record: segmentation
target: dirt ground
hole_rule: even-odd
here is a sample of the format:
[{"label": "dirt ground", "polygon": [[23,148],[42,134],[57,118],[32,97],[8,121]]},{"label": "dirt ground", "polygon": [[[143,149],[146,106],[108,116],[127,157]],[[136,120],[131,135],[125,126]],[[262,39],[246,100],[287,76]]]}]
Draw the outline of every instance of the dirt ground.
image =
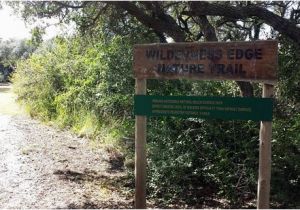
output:
[{"label": "dirt ground", "polygon": [[126,180],[126,175],[122,168],[114,166],[114,162],[106,151],[102,149],[92,149],[88,144],[87,139],[77,137],[68,132],[64,132],[39,124],[39,122],[23,117],[0,115],[0,137],[1,141],[0,158],[0,208],[129,208],[133,205],[129,190],[128,195],[123,191]]},{"label": "dirt ground", "polygon": [[122,163],[116,155],[110,153],[104,149],[94,148],[90,145],[88,139],[75,137],[75,135],[67,131],[63,131],[44,125],[37,121],[23,115],[17,114],[16,107],[10,107],[16,110],[12,111],[2,107],[8,105],[10,99],[3,97],[11,94],[9,90],[1,90],[0,97],[0,181],[0,208],[132,208],[133,204],[132,189],[132,181],[126,177]]},{"label": "dirt ground", "polygon": [[[13,93],[10,85],[0,85],[0,209],[5,208],[35,208],[44,209],[53,208],[57,209],[92,208],[96,208],[100,209],[105,208],[133,208],[134,186],[134,177],[129,178],[124,168],[123,162],[124,158],[119,154],[111,150],[92,145],[90,140],[78,137],[74,134],[68,131],[63,131],[44,124],[25,115],[23,111],[15,102],[16,97]],[[228,207],[225,201],[219,200],[205,200],[197,205],[194,204],[188,205],[183,201],[174,201],[168,204],[159,199],[147,199],[147,208],[224,208]]]}]

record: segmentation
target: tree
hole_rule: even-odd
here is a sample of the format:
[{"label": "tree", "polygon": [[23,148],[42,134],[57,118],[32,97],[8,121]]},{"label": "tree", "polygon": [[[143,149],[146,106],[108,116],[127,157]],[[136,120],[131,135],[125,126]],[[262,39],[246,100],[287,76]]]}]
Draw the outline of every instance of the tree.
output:
[{"label": "tree", "polygon": [[1,41],[0,39],[0,63],[7,67],[9,67],[14,68],[17,60],[20,59],[24,59],[28,57],[33,51],[34,50],[32,46],[28,45],[27,41],[25,40],[18,40],[10,39],[12,40]]},{"label": "tree", "polygon": [[14,40],[14,39],[2,41],[0,38],[0,74],[4,77],[3,81],[7,81],[9,77],[14,70],[16,66],[17,61],[20,59],[25,59],[34,51],[34,47],[29,44],[28,44],[27,40],[23,39],[24,40]]},{"label": "tree", "polygon": [[[287,2],[217,2],[211,3],[202,1],[198,2],[126,2],[122,1],[114,2],[103,2],[73,1],[69,2],[57,1],[49,2],[34,2],[8,3],[16,8],[19,4],[23,4],[23,7],[18,7],[19,11],[26,20],[36,17],[57,17],[64,21],[74,20],[79,26],[93,26],[103,16],[111,13],[112,10],[120,12],[122,17],[126,19],[130,15],[134,17],[146,26],[150,28],[159,35],[172,37],[176,42],[189,41],[195,41],[205,35],[203,27],[199,30],[194,30],[196,26],[201,26],[201,21],[198,19],[207,16],[218,17],[218,27],[230,22],[235,24],[237,21],[258,23],[256,27],[263,23],[267,24],[283,35],[288,37],[299,45],[300,43],[300,28],[296,26],[300,21],[300,9],[299,2],[285,1]],[[247,28],[239,28],[245,30]]]},{"label": "tree", "polygon": [[[128,20],[134,18],[149,29],[149,31],[157,35],[161,42],[166,42],[168,36],[177,42],[196,41],[204,40],[211,41],[223,40],[221,41],[240,40],[252,40],[260,38],[264,23],[267,24],[280,34],[288,37],[295,42],[295,44],[300,45],[300,28],[296,26],[300,21],[300,17],[299,2],[218,2],[211,3],[202,1],[198,2],[146,2],[148,1],[136,2],[119,1],[113,2],[99,2],[77,1],[65,2],[61,1],[41,2],[13,2],[9,4],[19,11],[25,19],[29,20],[35,17],[56,17],[65,22],[75,21],[79,29],[83,32],[91,29],[97,26],[98,21],[108,21],[112,23],[113,19],[120,22],[125,30],[131,27]],[[248,82],[236,82],[241,90],[243,96],[253,96],[253,86]],[[18,7],[20,3],[24,7]],[[232,35],[232,31],[238,32]],[[107,24],[108,28],[113,25]],[[102,18],[108,16],[106,20]]]},{"label": "tree", "polygon": [[36,27],[31,30],[31,40],[30,38],[29,43],[32,47],[36,48],[40,47],[39,46],[43,41],[43,36],[45,33],[45,29],[37,27]]}]

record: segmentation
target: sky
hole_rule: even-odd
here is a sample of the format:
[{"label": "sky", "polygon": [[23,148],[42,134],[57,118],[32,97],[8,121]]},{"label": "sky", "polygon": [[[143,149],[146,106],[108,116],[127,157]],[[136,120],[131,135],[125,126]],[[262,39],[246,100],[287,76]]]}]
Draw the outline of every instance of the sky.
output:
[{"label": "sky", "polygon": [[7,40],[7,39],[14,38],[19,39],[26,38],[30,38],[30,29],[26,28],[24,22],[19,18],[15,16],[12,16],[13,13],[11,9],[8,7],[4,5],[2,9],[0,9],[0,38]]},{"label": "sky", "polygon": [[[13,39],[23,39],[25,38],[30,39],[31,35],[30,30],[35,26],[40,23],[37,23],[34,25],[29,25],[24,22],[21,17],[17,16],[10,7],[4,4],[1,6],[4,6],[0,10],[0,39],[4,40]],[[66,31],[70,31],[72,30],[65,28],[67,27],[62,28],[57,26],[51,26],[46,29],[46,33],[44,37],[42,38],[47,39],[49,39],[57,35]],[[58,21],[53,19],[48,21],[50,23],[54,23]]]}]

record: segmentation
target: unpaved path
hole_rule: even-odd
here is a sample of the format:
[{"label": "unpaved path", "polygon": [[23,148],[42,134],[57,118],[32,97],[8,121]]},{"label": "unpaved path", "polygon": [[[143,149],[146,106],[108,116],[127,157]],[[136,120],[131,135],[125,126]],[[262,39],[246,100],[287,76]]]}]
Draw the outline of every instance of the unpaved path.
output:
[{"label": "unpaved path", "polygon": [[89,145],[89,141],[84,138],[79,138],[69,132],[56,129],[42,124],[25,116],[0,114],[0,208],[131,208],[133,204],[132,201],[132,193],[127,186],[133,187],[131,181],[126,178],[126,173],[123,171],[122,164],[116,166],[119,160],[117,155],[110,154],[105,149],[93,148]]}]

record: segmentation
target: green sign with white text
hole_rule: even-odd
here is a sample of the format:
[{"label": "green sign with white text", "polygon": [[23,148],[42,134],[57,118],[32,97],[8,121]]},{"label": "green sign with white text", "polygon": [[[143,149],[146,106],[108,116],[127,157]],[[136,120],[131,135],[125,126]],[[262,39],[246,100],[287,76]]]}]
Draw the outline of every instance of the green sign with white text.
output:
[{"label": "green sign with white text", "polygon": [[208,97],[186,96],[157,96],[135,95],[134,100],[134,114],[142,116],[166,116],[189,117],[195,117],[207,119],[215,119],[238,120],[270,121],[272,120],[273,99],[269,98],[248,98],[236,97],[232,98],[230,97]]}]

